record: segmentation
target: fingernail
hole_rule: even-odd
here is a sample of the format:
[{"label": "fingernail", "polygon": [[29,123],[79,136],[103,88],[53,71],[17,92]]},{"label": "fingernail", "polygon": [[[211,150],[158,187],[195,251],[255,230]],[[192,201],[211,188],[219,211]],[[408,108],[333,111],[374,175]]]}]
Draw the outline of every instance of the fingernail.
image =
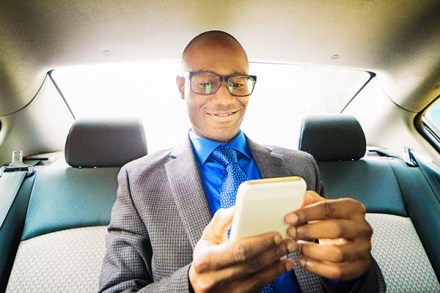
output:
[{"label": "fingernail", "polygon": [[287,231],[287,234],[293,239],[295,239],[297,235],[296,227],[289,227]]},{"label": "fingernail", "polygon": [[288,243],[287,246],[288,251],[291,253],[297,250],[297,244],[294,242],[292,241]]},{"label": "fingernail", "polygon": [[298,261],[301,267],[305,268],[306,266],[306,261],[304,259],[300,258]]},{"label": "fingernail", "polygon": [[282,241],[282,237],[278,234],[274,237],[274,241],[276,245],[279,245],[281,242]]},{"label": "fingernail", "polygon": [[287,259],[285,267],[286,271],[291,271],[294,267],[294,263],[291,259]]},{"label": "fingernail", "polygon": [[290,214],[288,218],[288,220],[289,224],[293,225],[297,224],[298,220],[298,216],[297,215],[293,213],[294,214]]}]

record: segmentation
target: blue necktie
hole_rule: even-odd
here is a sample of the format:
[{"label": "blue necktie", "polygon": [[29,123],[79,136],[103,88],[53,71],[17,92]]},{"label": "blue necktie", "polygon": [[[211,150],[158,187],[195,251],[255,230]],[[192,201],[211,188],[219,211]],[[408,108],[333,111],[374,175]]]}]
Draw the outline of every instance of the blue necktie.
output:
[{"label": "blue necktie", "polygon": [[[222,146],[215,149],[212,153],[212,157],[219,163],[225,167],[226,171],[222,182],[220,194],[220,208],[227,208],[234,205],[236,200],[236,195],[239,185],[243,182],[247,180],[247,177],[238,164],[237,151],[232,148]],[[270,284],[262,289],[262,293],[270,293],[274,292],[273,285],[274,284]]]},{"label": "blue necktie", "polygon": [[235,149],[227,147],[219,147],[213,151],[212,156],[217,162],[224,166],[226,171],[222,182],[220,194],[220,208],[226,208],[235,205],[236,195],[239,185],[243,182],[247,180],[247,175],[243,172],[238,164],[237,153]]}]

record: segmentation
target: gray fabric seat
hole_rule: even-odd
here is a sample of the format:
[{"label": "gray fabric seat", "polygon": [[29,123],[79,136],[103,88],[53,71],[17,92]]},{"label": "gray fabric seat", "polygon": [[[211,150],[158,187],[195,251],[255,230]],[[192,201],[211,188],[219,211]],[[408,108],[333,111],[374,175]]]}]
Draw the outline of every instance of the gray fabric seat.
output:
[{"label": "gray fabric seat", "polygon": [[[365,135],[357,119],[353,116],[337,114],[338,115],[317,115],[309,116],[304,119],[300,135],[299,148],[312,154],[318,163],[325,192],[326,198],[352,197],[362,202],[367,210],[367,219],[372,226],[374,231],[372,239],[372,253],[382,270],[389,292],[438,292],[440,288],[439,283],[428,255],[425,250],[429,241],[420,237],[422,229],[418,224],[415,228],[414,223],[419,223],[418,219],[409,217],[418,214],[411,205],[407,205],[408,197],[414,190],[429,193],[429,188],[418,168],[410,168],[402,160],[395,158],[380,158],[366,155]],[[403,188],[402,179],[396,176],[396,170],[400,170],[409,174],[417,185],[407,189]]]},{"label": "gray fabric seat", "polygon": [[142,124],[136,120],[96,120],[85,119],[75,121],[67,137],[65,153],[66,161],[69,165],[36,167],[37,175],[31,195],[23,232],[6,291],[13,292],[97,292],[100,268],[105,251],[105,241],[106,227],[109,222],[111,209],[115,200],[117,187],[117,175],[122,165],[147,154],[147,149]]}]

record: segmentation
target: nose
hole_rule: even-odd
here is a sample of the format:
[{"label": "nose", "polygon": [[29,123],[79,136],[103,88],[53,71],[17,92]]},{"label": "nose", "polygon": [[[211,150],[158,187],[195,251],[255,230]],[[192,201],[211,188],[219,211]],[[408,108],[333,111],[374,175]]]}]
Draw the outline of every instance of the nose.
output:
[{"label": "nose", "polygon": [[211,99],[213,103],[218,104],[227,104],[231,103],[235,101],[236,97],[231,95],[228,90],[227,87],[227,83],[224,81],[223,80],[219,88],[215,94],[214,95],[213,94]]}]

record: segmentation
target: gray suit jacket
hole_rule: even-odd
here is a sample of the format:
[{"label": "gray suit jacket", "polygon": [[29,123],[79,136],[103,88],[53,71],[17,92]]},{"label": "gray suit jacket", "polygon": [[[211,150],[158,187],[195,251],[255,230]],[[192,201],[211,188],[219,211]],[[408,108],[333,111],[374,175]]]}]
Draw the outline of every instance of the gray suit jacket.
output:
[{"label": "gray suit jacket", "polygon": [[[116,201],[113,208],[107,239],[107,250],[102,269],[100,283],[100,291],[113,292],[125,290],[130,288],[147,292],[188,292],[190,288],[188,278],[188,271],[192,258],[193,249],[200,238],[204,229],[212,218],[202,184],[190,141],[188,139],[177,148],[152,154],[129,163],[122,168],[118,177],[119,185]],[[317,165],[311,156],[302,152],[276,147],[271,148],[258,145],[248,139],[248,145],[263,178],[290,176],[301,176],[306,181],[308,189],[322,192]],[[317,292],[332,289],[321,278],[302,269],[297,265],[295,271],[298,281],[303,292]],[[363,278],[355,287],[356,291],[378,292],[385,288],[380,270],[373,259],[371,268]],[[288,256],[296,259],[298,254]]]}]

